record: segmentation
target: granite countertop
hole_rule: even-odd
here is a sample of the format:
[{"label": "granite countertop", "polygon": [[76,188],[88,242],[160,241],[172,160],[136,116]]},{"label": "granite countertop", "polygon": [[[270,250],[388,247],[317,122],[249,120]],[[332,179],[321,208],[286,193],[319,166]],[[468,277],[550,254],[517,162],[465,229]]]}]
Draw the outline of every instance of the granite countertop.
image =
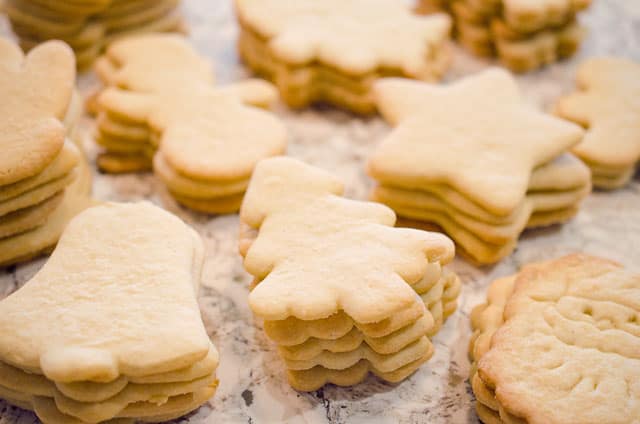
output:
[{"label": "granite countertop", "polygon": [[[477,423],[472,394],[467,379],[469,372],[467,346],[470,335],[469,311],[484,299],[486,288],[493,279],[512,273],[527,262],[552,258],[571,252],[582,251],[615,259],[630,267],[640,267],[640,179],[615,192],[595,192],[585,202],[578,216],[565,225],[524,233],[515,253],[495,266],[478,268],[458,258],[451,266],[461,277],[463,286],[458,309],[434,340],[436,350],[432,359],[408,380],[394,386],[370,377],[362,384],[349,388],[330,386],[313,393],[298,393],[289,387],[273,344],[265,338],[260,323],[254,321],[246,301],[250,280],[237,253],[238,215],[211,217],[190,212],[177,206],[151,174],[112,176],[94,173],[94,196],[99,200],[132,201],[148,199],[175,213],[198,230],[205,240],[207,252],[203,284],[199,296],[202,315],[209,333],[220,352],[219,388],[214,398],[194,413],[176,422],[188,423]],[[330,170],[342,177],[347,184],[349,197],[364,199],[372,183],[364,171],[365,159],[390,128],[379,118],[363,119],[337,110],[317,109],[293,112],[280,105],[276,111],[290,131],[289,155]],[[594,0],[593,7],[580,18],[591,31],[579,54],[573,59],[518,78],[525,95],[534,104],[547,109],[558,96],[572,90],[576,65],[584,58],[595,55],[614,54],[640,60],[640,3],[636,0]],[[215,62],[219,84],[239,80],[248,74],[238,62],[235,52],[236,27],[230,0],[184,0],[192,38],[200,51]],[[44,259],[0,271],[0,298],[7,296],[33,275],[43,265]],[[453,67],[446,78],[450,80],[481,70],[489,64],[456,49]],[[25,424],[38,422],[34,415],[9,406],[0,399],[0,424]],[[92,85],[93,77],[85,74],[79,82],[83,90]],[[6,23],[0,17],[0,34],[8,32]],[[96,150],[89,149],[91,160]]]}]

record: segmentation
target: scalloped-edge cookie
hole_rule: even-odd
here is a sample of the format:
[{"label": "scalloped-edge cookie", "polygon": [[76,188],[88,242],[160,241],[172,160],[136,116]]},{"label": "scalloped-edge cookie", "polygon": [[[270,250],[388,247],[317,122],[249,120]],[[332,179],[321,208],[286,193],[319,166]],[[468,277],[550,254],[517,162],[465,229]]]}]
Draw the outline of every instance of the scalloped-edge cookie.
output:
[{"label": "scalloped-edge cookie", "polygon": [[[414,230],[393,228],[395,216],[391,210],[380,204],[349,200],[342,197],[343,185],[331,174],[291,158],[279,157],[261,161],[253,174],[240,212],[242,225],[257,231],[242,242],[246,270],[256,278],[248,300],[254,314],[263,319],[266,334],[281,346],[279,351],[289,372],[288,377],[292,386],[300,390],[314,390],[327,382],[339,384],[356,384],[370,371],[389,381],[398,381],[409,375],[433,353],[433,347],[428,338],[437,332],[447,315],[454,311],[460,283],[455,275],[442,272],[441,266],[453,258],[453,246],[445,236]],[[312,219],[322,210],[323,222]],[[314,383],[302,383],[311,377]]]}]

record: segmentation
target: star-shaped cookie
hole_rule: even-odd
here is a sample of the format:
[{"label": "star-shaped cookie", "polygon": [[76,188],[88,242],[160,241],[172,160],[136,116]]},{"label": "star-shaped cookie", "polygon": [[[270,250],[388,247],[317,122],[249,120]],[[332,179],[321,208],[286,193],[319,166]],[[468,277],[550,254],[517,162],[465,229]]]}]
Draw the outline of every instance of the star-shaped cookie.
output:
[{"label": "star-shaped cookie", "polygon": [[402,79],[384,79],[375,84],[376,100],[381,113],[391,122],[398,125],[381,144],[370,159],[368,168],[371,175],[383,184],[417,190],[426,185],[441,184],[451,186],[495,215],[505,215],[514,210],[523,200],[533,169],[550,161],[578,143],[583,135],[583,130],[577,125],[540,112],[526,105],[520,96],[514,79],[507,71],[491,69],[444,87]]}]

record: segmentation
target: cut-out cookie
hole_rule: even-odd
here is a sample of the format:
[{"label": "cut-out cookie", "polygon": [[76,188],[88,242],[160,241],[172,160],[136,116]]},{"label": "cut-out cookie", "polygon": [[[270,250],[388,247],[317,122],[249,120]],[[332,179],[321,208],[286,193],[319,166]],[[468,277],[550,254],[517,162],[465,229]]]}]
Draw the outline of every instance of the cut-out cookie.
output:
[{"label": "cut-out cookie", "polygon": [[[398,126],[381,144],[369,161],[369,172],[379,181],[416,189],[435,182],[447,183],[495,214],[504,214],[514,209],[522,199],[533,169],[552,160],[579,142],[584,133],[578,126],[537,111],[525,105],[519,94],[515,81],[506,71],[492,69],[444,87],[404,80],[391,79],[379,82],[377,87],[378,103],[383,115]],[[474,113],[462,113],[472,109]]]},{"label": "cut-out cookie", "polygon": [[151,2],[147,0],[134,0],[126,2],[112,1],[94,2],[91,6],[79,5],[74,2],[41,2],[37,0],[9,0],[5,2],[4,9],[8,16],[13,30],[18,36],[23,47],[29,49],[48,39],[59,39],[69,44],[76,53],[78,67],[83,69],[88,67],[96,58],[104,46],[115,38],[138,33],[172,31],[182,31],[183,23],[179,8],[180,0],[161,0]]},{"label": "cut-out cookie", "polygon": [[[198,90],[167,92],[155,94],[132,93],[112,88],[105,90],[100,97],[100,104],[108,110],[127,110],[129,116],[139,122],[147,122],[152,131],[161,135],[155,161],[160,169],[158,175],[169,187],[179,201],[186,197],[187,206],[196,202],[187,203],[189,199],[210,201],[214,206],[219,199],[234,194],[242,195],[244,189],[240,188],[234,192],[216,191],[216,187],[234,185],[245,186],[256,163],[263,158],[283,153],[286,145],[286,132],[280,121],[268,112],[242,104],[235,91],[225,87],[218,89],[202,85]],[[238,202],[231,210],[236,210],[240,207]],[[184,184],[185,179],[192,183]],[[251,87],[257,84],[249,82]]]},{"label": "cut-out cookie", "polygon": [[[291,385],[301,390],[312,390],[328,382],[356,384],[371,370],[382,378],[403,379],[430,357],[433,348],[426,335],[437,332],[430,307],[434,307],[441,323],[443,315],[439,302],[444,299],[443,286],[438,285],[442,265],[452,259],[453,247],[449,240],[440,235],[413,230],[393,228],[395,216],[391,210],[379,204],[348,200],[338,196],[343,190],[342,184],[331,174],[285,157],[262,160],[258,165],[252,177],[241,211],[241,221],[247,227],[258,231],[244,240],[245,266],[256,280],[248,301],[254,313],[265,320],[264,326],[268,336],[282,345],[281,354],[287,366]],[[324,217],[321,223],[312,219],[321,209]],[[328,368],[340,368],[340,372],[334,376]],[[454,301],[457,294],[453,289],[449,294]],[[312,378],[313,383],[301,383],[305,378]]]},{"label": "cut-out cookie", "polygon": [[86,187],[91,178],[87,174],[79,152],[69,137],[73,137],[78,116],[77,94],[74,94],[75,69],[73,53],[63,42],[48,42],[36,48],[25,56],[20,48],[9,40],[0,37],[0,98],[5,99],[0,106],[0,129],[3,134],[0,140],[0,148],[4,154],[0,160],[0,266],[10,265],[36,256],[48,250],[54,245],[67,222],[76,213],[86,206],[88,190],[83,190],[81,196],[76,196],[76,187]]},{"label": "cut-out cookie", "polygon": [[[42,375],[29,373],[4,363],[0,362],[0,387],[27,395],[66,398],[80,402],[99,402],[108,401],[112,407],[118,404],[124,407],[131,401],[131,393],[144,393],[148,389],[154,391],[158,397],[169,396],[168,391],[163,389],[163,385],[170,383],[186,383],[204,378],[213,374],[218,364],[218,354],[215,347],[211,347],[206,357],[190,366],[174,371],[156,374],[143,377],[128,377],[122,376],[108,383],[82,382],[65,383],[51,381]],[[129,394],[121,395],[126,388]]]},{"label": "cut-out cookie", "polygon": [[24,56],[20,48],[7,39],[0,38],[0,92],[3,100],[0,104],[0,128],[3,135],[0,141],[3,153],[0,159],[0,185],[4,186],[35,175],[44,170],[60,151],[64,143],[66,132],[62,122],[70,102],[75,79],[75,69],[73,52],[63,43],[54,41],[46,43]]},{"label": "cut-out cookie", "polygon": [[400,351],[387,354],[380,354],[371,349],[367,344],[362,344],[358,346],[353,350],[346,352],[334,352],[324,351],[320,353],[315,357],[304,360],[294,360],[283,358],[288,369],[293,371],[310,369],[316,366],[320,366],[327,369],[338,370],[342,370],[351,367],[364,358],[375,368],[382,372],[390,372],[417,360],[430,352],[434,348],[427,338],[424,334],[421,338],[408,345],[403,347]]},{"label": "cut-out cookie", "polygon": [[[471,357],[478,362],[478,372],[472,375],[472,387],[478,400],[478,412],[483,422],[632,422],[640,411],[640,397],[633,389],[632,382],[638,380],[638,350],[640,334],[637,325],[640,309],[640,279],[611,261],[577,253],[554,261],[527,266],[515,276],[498,280],[491,286],[487,304],[476,307],[472,314],[472,325],[476,330],[470,346]],[[606,390],[607,396],[601,396],[602,390]]]},{"label": "cut-out cookie", "polygon": [[3,215],[0,220],[0,239],[22,233],[37,227],[45,223],[51,214],[60,204],[63,198],[63,189],[57,193],[40,202]]},{"label": "cut-out cookie", "polygon": [[[54,253],[39,273],[17,292],[0,302],[1,317],[0,356],[4,362],[32,372],[42,372],[50,379],[63,382],[84,381],[108,382],[121,375],[142,376],[184,367],[204,357],[209,349],[209,341],[201,321],[193,292],[198,284],[199,266],[198,260],[202,247],[196,234],[175,217],[149,204],[142,203],[131,205],[109,204],[88,209],[69,224]],[[146,355],[136,354],[143,347]],[[119,325],[114,325],[113,318],[118,317]],[[153,307],[160,300],[162,308]],[[90,258],[104,258],[100,262]],[[12,324],[20,320],[20,326]]]},{"label": "cut-out cookie", "polygon": [[89,196],[91,188],[91,173],[86,162],[82,159],[78,167],[77,178],[64,190],[62,200],[58,206],[48,215],[44,224],[33,229],[8,237],[0,239],[0,267],[28,260],[51,251],[55,245],[67,224],[74,216],[88,207],[93,203]]},{"label": "cut-out cookie", "polygon": [[[263,223],[258,237],[249,250],[245,259],[245,265],[250,273],[259,277],[266,276],[252,292],[249,300],[255,314],[270,320],[283,319],[291,315],[307,320],[321,319],[343,310],[357,321],[364,323],[377,322],[413,303],[415,294],[408,282],[419,280],[428,262],[441,260],[450,256],[451,248],[447,239],[435,234],[391,228],[394,222],[393,213],[379,205],[356,202],[338,198],[325,198],[299,208],[292,214],[283,213],[270,215]],[[316,226],[313,232],[314,240],[310,240],[307,223],[318,210],[322,210],[328,224]],[[319,243],[328,252],[320,257],[312,252]],[[332,263],[331,270],[341,278],[326,276],[328,262]],[[378,300],[376,310],[367,307],[374,297]],[[375,245],[377,249],[363,250],[363,246]],[[361,290],[367,291],[368,297],[361,297]],[[307,293],[302,300],[295,294]],[[280,232],[284,225],[288,233]]]},{"label": "cut-out cookie", "polygon": [[445,44],[449,33],[449,19],[446,15],[426,17],[412,14],[409,6],[390,0],[378,0],[366,2],[359,0],[334,0],[322,2],[305,0],[293,3],[282,0],[236,0],[236,9],[241,29],[239,44],[240,55],[251,68],[273,80],[285,101],[295,107],[302,107],[314,102],[329,102],[362,113],[372,113],[375,109],[370,94],[371,85],[378,77],[392,75],[431,80],[439,78],[447,67],[448,61]]},{"label": "cut-out cookie", "polygon": [[578,123],[588,128],[582,142],[573,149],[574,153],[587,163],[592,170],[595,186],[606,189],[622,187],[629,181],[640,158],[640,82],[638,76],[640,72],[640,64],[627,59],[613,58],[591,58],[579,66],[577,77],[578,91],[559,100],[555,107],[556,113],[560,116]]},{"label": "cut-out cookie", "polygon": [[[111,171],[119,171],[139,166],[147,168],[152,162],[159,178],[164,182],[175,199],[186,207],[208,213],[226,213],[238,211],[254,165],[262,158],[282,154],[286,145],[286,132],[281,122],[270,113],[251,106],[268,106],[277,98],[276,92],[270,84],[259,80],[251,80],[220,87],[212,87],[213,76],[209,62],[200,56],[182,36],[150,35],[123,40],[114,44],[97,66],[107,87],[99,96],[97,102],[100,113],[98,121],[100,135],[97,141],[107,149],[108,155],[99,157],[99,165]],[[177,63],[175,56],[185,58]],[[154,70],[149,78],[149,66]]]},{"label": "cut-out cookie", "polygon": [[114,204],[92,207],[71,221],[49,261],[24,287],[0,302],[2,334],[0,338],[0,391],[10,402],[33,409],[46,422],[100,422],[116,418],[139,418],[185,414],[205,401],[204,394],[212,395],[217,383],[215,371],[219,358],[204,329],[195,296],[198,289],[203,256],[203,246],[197,234],[177,218],[148,203],[128,204]]},{"label": "cut-out cookie", "polygon": [[504,66],[515,72],[527,72],[572,56],[578,49],[584,37],[585,29],[576,22],[576,14],[590,5],[590,0],[544,0],[538,1],[518,0],[423,0],[420,2],[435,11],[448,11],[454,20],[456,37],[460,43],[474,54],[485,57],[496,56]]},{"label": "cut-out cookie", "polygon": [[526,39],[516,40],[504,39],[494,35],[494,43],[499,58],[503,65],[515,72],[526,72],[534,70],[572,56],[578,49],[586,33],[586,29],[575,22],[557,28],[546,30],[530,36]]},{"label": "cut-out cookie", "polygon": [[476,262],[493,263],[512,252],[518,237],[533,216],[543,212],[545,217],[537,216],[532,225],[543,225],[561,222],[572,216],[580,202],[590,191],[590,179],[586,168],[578,160],[563,158],[566,151],[580,141],[584,131],[576,125],[539,112],[526,106],[520,96],[513,77],[504,71],[492,69],[445,87],[401,79],[385,79],[378,82],[376,88],[379,111],[396,127],[374,153],[369,162],[369,173],[381,184],[373,193],[374,199],[388,205],[405,218],[435,223],[444,229]]},{"label": "cut-out cookie", "polygon": [[577,12],[590,6],[591,0],[540,0],[536,1],[522,0],[502,0],[503,6],[503,14],[506,21],[511,27],[522,31],[529,32],[536,31],[552,25],[556,25],[561,22],[572,16]]},{"label": "cut-out cookie", "polygon": [[402,328],[382,337],[370,337],[362,333],[360,329],[354,326],[347,334],[334,340],[313,337],[306,340],[302,343],[290,346],[280,345],[278,351],[281,357],[288,360],[306,360],[314,358],[324,351],[337,353],[342,352],[350,352],[362,345],[365,344],[375,352],[382,354],[388,354],[397,352],[409,344],[417,340],[433,327],[433,321],[429,315],[422,315],[424,316]]},{"label": "cut-out cookie", "polygon": [[130,37],[114,42],[96,62],[94,68],[103,83],[108,86],[115,86],[127,90],[147,92],[157,92],[177,84],[181,86],[199,82],[212,84],[214,79],[213,70],[210,62],[202,57],[188,44],[183,36],[168,34],[151,34]]},{"label": "cut-out cookie", "polygon": [[384,372],[376,369],[370,362],[363,360],[351,367],[343,370],[332,370],[324,368],[320,366],[307,370],[288,370],[287,375],[289,383],[294,389],[302,391],[311,391],[319,389],[326,384],[330,383],[340,386],[350,386],[358,383],[364,380],[370,372],[383,380],[393,383],[398,383],[411,375],[433,355],[433,349],[421,358],[402,367],[391,372]]},{"label": "cut-out cookie", "polygon": [[0,203],[20,195],[33,189],[49,182],[54,181],[65,176],[73,170],[80,160],[78,149],[74,146],[72,142],[65,142],[61,150],[54,160],[41,172],[31,177],[23,179],[15,183],[6,185],[0,186]]}]

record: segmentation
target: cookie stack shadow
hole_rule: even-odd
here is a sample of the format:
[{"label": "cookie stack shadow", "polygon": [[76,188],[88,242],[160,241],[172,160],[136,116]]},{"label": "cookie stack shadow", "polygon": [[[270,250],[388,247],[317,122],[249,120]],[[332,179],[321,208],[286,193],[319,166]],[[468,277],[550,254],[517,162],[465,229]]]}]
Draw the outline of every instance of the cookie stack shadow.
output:
[{"label": "cookie stack shadow", "polygon": [[40,271],[14,294],[0,301],[0,396],[11,404],[34,412],[44,424],[66,424],[160,422],[177,418],[197,408],[213,396],[218,384],[216,374],[219,358],[202,322],[196,298],[204,256],[204,248],[199,236],[176,217],[149,203],[109,203],[87,209],[70,222],[52,255]]},{"label": "cookie stack shadow", "polygon": [[8,265],[30,259],[51,250],[68,221],[77,213],[88,206],[91,177],[84,157],[72,140],[78,113],[74,89],[75,71],[72,52],[63,43],[51,42],[44,44],[25,57],[19,47],[7,40],[0,38],[0,46],[7,53],[5,57],[7,65],[0,84],[0,91],[4,106],[1,120],[3,153],[6,158],[0,168],[0,266]]},{"label": "cookie stack shadow", "polygon": [[69,44],[76,53],[78,68],[87,68],[97,57],[104,46],[117,37],[134,33],[162,31],[180,31],[184,26],[179,7],[180,0],[163,0],[159,1],[141,0],[126,1],[122,0],[103,0],[91,2],[76,2],[29,0],[6,0],[3,7],[9,17],[13,31],[17,34],[23,47],[28,49],[48,39],[59,39]]},{"label": "cookie stack shadow", "polygon": [[[303,391],[315,390],[328,383],[346,386],[358,383],[371,373],[386,381],[398,382],[408,377],[432,356],[434,349],[430,339],[438,332],[446,318],[454,312],[461,287],[458,276],[441,268],[453,257],[453,245],[442,235],[414,230],[392,228],[396,217],[392,211],[381,205],[341,198],[342,184],[330,174],[290,158],[273,158],[259,163],[250,183],[241,211],[240,251],[245,258],[245,268],[255,279],[249,300],[253,312],[264,321],[265,334],[278,345],[278,352],[285,365],[289,382],[293,388]],[[322,214],[322,219],[309,226],[309,218]],[[302,280],[306,286],[293,290],[291,284],[299,285]]]},{"label": "cookie stack shadow", "polygon": [[479,56],[497,56],[504,65],[515,72],[524,72],[533,70],[571,56],[578,50],[586,31],[577,21],[577,14],[589,6],[592,0],[563,0],[552,5],[544,2],[522,2],[518,0],[422,0],[422,11],[448,11],[452,16],[455,23],[455,34],[458,42],[471,52]]}]

